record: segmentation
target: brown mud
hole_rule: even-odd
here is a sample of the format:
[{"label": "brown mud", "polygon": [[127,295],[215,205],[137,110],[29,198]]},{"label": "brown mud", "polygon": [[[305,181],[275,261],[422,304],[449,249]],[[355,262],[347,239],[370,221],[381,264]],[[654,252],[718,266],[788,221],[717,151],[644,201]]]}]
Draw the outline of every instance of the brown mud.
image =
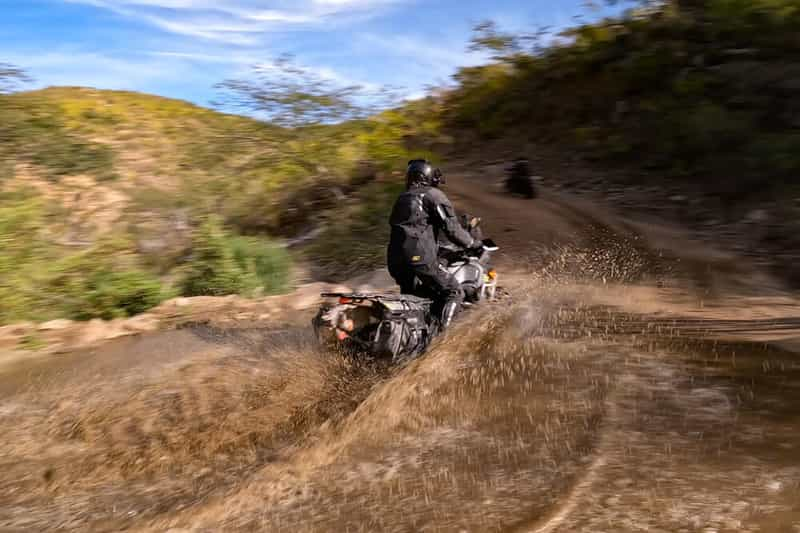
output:
[{"label": "brown mud", "polygon": [[200,325],[111,342],[93,350],[19,363],[0,372],[0,531],[60,530],[134,531],[504,531],[517,532],[626,531],[800,531],[800,355],[794,350],[800,337],[800,303],[778,283],[740,259],[691,242],[677,230],[621,220],[599,208],[552,192],[533,202],[492,193],[476,178],[460,177],[448,189],[457,207],[483,217],[489,234],[504,248],[498,267],[512,299],[471,311],[424,357],[400,369],[319,352],[305,327],[272,326],[215,328]]}]

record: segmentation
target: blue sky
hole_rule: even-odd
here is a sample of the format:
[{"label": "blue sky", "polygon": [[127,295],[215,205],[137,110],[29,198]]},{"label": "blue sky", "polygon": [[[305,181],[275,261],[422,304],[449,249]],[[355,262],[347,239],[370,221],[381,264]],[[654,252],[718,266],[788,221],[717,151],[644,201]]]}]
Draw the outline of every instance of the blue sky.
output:
[{"label": "blue sky", "polygon": [[245,76],[253,64],[268,64],[283,54],[292,53],[300,65],[334,81],[372,86],[389,85],[401,88],[405,96],[418,96],[425,86],[446,82],[458,67],[482,62],[482,58],[465,50],[473,24],[490,18],[511,29],[529,29],[537,26],[568,27],[576,14],[593,15],[582,6],[583,0],[105,0],[0,0],[0,62],[12,63],[26,69],[35,79],[37,86],[76,85],[141,91],[189,100],[205,106],[216,95],[213,85],[227,78]]}]

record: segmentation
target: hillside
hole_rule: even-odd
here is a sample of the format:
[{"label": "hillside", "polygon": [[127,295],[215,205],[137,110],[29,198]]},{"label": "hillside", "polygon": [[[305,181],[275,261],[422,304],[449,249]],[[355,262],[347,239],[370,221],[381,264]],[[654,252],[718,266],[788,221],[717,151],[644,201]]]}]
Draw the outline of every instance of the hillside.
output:
[{"label": "hillside", "polygon": [[510,34],[491,24],[480,26],[473,45],[488,49],[496,60],[488,65],[462,69],[457,78],[458,86],[443,97],[445,127],[463,132],[457,152],[526,154],[534,160],[535,170],[571,190],[599,192],[627,210],[673,220],[706,235],[728,234],[738,252],[774,262],[778,272],[799,284],[800,224],[800,62],[800,5],[794,0],[670,0],[611,19],[571,28],[549,47],[527,46],[538,41],[535,34]]},{"label": "hillside", "polygon": [[[696,234],[717,243],[723,237],[736,251],[772,265],[782,277],[800,284],[800,206],[798,109],[800,8],[791,0],[673,0],[652,8],[571,29],[550,45],[529,47],[532,35],[507,35],[490,23],[479,26],[473,45],[491,50],[494,62],[460,70],[456,86],[392,110],[335,125],[285,128],[156,96],[81,88],[57,88],[0,96],[0,317],[0,321],[109,317],[139,313],[171,295],[254,295],[284,291],[291,283],[292,260],[300,259],[315,277],[334,282],[382,264],[383,254],[386,211],[402,180],[392,175],[411,155],[446,154],[450,163],[479,169],[481,164],[525,153],[555,187],[600,194],[627,212],[688,225]],[[498,169],[484,168],[490,181]],[[288,253],[285,244],[303,244]]]},{"label": "hillside", "polygon": [[[107,317],[136,313],[171,295],[280,292],[288,287],[290,257],[277,240],[300,236],[316,227],[318,216],[337,205],[343,208],[343,225],[364,216],[357,202],[342,201],[358,189],[380,204],[387,185],[371,183],[381,165],[394,166],[406,156],[399,142],[404,124],[390,114],[375,119],[336,126],[288,130],[238,116],[223,114],[183,102],[143,94],[76,88],[55,88],[0,97],[0,195],[0,237],[5,245],[0,252],[0,323],[20,319],[43,320],[66,315],[75,318]],[[366,249],[367,263],[379,255],[375,249]]]},{"label": "hillside", "polygon": [[626,16],[577,27],[562,33],[566,39],[545,49],[529,51],[519,47],[525,36],[506,35],[492,25],[476,38],[484,46],[501,46],[495,53],[496,62],[486,66],[463,69],[457,77],[461,85],[448,95],[448,125],[473,130],[483,139],[507,136],[563,144],[596,161],[631,162],[668,178],[691,181],[700,176],[716,178],[707,188],[732,203],[751,193],[771,193],[800,170],[800,147],[798,93],[800,89],[800,65],[797,61],[800,7],[795,0],[700,0],[664,2],[661,9],[629,12]]},{"label": "hillside", "polygon": [[15,170],[19,178],[28,174],[56,187],[70,181],[70,176],[82,176],[125,195],[125,206],[159,209],[191,208],[195,212],[218,212],[243,230],[265,230],[290,234],[280,218],[285,209],[276,207],[296,191],[322,179],[341,185],[346,184],[360,160],[370,157],[370,139],[356,139],[350,136],[354,130],[368,131],[368,126],[350,125],[337,129],[321,128],[295,132],[239,116],[227,115],[179,101],[143,94],[75,88],[55,88],[9,96],[2,142],[6,174]]}]

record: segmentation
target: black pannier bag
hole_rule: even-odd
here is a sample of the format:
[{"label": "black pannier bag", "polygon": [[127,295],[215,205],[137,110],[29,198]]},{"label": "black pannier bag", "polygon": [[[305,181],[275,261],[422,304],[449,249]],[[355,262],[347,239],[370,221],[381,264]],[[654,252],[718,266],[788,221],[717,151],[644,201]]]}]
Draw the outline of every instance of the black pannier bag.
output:
[{"label": "black pannier bag", "polygon": [[431,301],[411,295],[387,294],[358,294],[337,293],[322,295],[326,297],[335,297],[339,299],[338,305],[321,309],[314,321],[314,326],[318,336],[322,339],[336,340],[353,349],[363,349],[377,357],[390,358],[397,360],[417,355],[423,352],[434,335],[429,324]]},{"label": "black pannier bag", "polygon": [[400,299],[394,300],[384,300],[380,302],[383,313],[382,319],[377,329],[373,342],[375,353],[380,357],[389,357],[396,359],[421,353],[427,345],[431,337],[426,319],[430,312],[431,301],[411,296],[404,296]]}]

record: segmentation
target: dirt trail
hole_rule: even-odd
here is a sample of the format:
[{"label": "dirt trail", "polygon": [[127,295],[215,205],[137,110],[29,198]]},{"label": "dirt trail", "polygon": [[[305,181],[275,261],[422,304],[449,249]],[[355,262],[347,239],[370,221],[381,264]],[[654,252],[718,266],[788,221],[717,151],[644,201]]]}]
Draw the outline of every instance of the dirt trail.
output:
[{"label": "dirt trail", "polygon": [[[689,239],[681,228],[667,225],[656,225],[626,218],[613,210],[613,206],[603,207],[580,198],[545,189],[537,200],[524,200],[504,194],[498,181],[484,176],[464,173],[449,180],[447,192],[458,208],[482,217],[485,221],[486,232],[495,236],[504,245],[504,257],[517,263],[535,260],[540,268],[542,259],[559,258],[554,252],[601,254],[589,258],[591,264],[575,266],[596,269],[582,272],[583,276],[594,273],[597,280],[602,280],[602,275],[623,282],[657,281],[672,281],[671,285],[700,289],[716,297],[733,294],[778,296],[787,293],[782,284],[756,268],[746,260]],[[579,257],[570,257],[576,263]]]},{"label": "dirt trail", "polygon": [[93,352],[23,367],[0,376],[0,469],[0,531],[42,530],[348,531],[799,531],[800,523],[800,356],[771,343],[780,340],[789,347],[800,337],[800,304],[777,284],[737,259],[687,242],[676,229],[647,227],[566,197],[547,192],[533,202],[492,193],[476,178],[455,176],[447,190],[457,207],[485,218],[486,230],[505,250],[498,262],[513,301],[471,312],[423,358],[397,370],[318,352],[305,329],[189,329],[112,343]]}]

